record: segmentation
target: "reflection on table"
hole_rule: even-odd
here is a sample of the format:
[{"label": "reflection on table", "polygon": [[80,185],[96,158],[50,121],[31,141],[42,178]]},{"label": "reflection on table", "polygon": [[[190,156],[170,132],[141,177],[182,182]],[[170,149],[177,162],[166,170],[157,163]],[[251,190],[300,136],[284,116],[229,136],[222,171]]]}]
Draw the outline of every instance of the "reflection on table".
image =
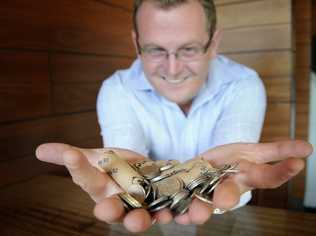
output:
[{"label": "reflection on table", "polygon": [[[87,194],[84,193],[79,187],[75,186],[69,178],[54,176],[40,176],[25,182],[9,186],[4,187],[0,189],[0,236],[21,236],[42,235],[49,236],[53,235],[82,236],[100,236],[107,235],[116,236],[133,235],[125,230],[123,226],[119,224],[113,225],[108,225],[95,219],[92,213],[94,204]],[[297,212],[293,212],[285,210],[246,206],[237,210],[220,215],[214,215],[207,223],[202,226],[184,226],[173,223],[168,225],[155,225],[148,231],[142,234],[136,235],[166,235],[170,236],[195,235],[214,235],[218,236],[227,235],[293,235],[297,236],[312,235],[316,235],[316,214]]]}]

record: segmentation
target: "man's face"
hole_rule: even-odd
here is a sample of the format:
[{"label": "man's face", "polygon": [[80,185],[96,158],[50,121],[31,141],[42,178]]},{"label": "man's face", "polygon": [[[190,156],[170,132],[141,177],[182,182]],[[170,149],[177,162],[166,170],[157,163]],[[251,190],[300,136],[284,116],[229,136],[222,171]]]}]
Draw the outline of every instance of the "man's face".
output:
[{"label": "man's face", "polygon": [[[197,59],[190,61],[184,61],[177,57],[174,53],[180,50],[190,50],[190,48],[201,48],[205,47],[210,39],[207,30],[207,20],[203,9],[198,1],[193,1],[168,9],[161,9],[154,2],[148,1],[142,4],[137,14],[137,23],[139,36],[138,40],[140,48],[148,50],[164,50],[170,52],[169,56],[159,62],[148,60],[143,52],[140,55],[144,68],[144,72],[147,78],[154,88],[163,96],[169,100],[183,106],[190,104],[192,100],[197,94],[208,77],[209,61],[216,55],[216,47],[211,46]],[[134,44],[137,45],[135,33],[133,34]]]}]

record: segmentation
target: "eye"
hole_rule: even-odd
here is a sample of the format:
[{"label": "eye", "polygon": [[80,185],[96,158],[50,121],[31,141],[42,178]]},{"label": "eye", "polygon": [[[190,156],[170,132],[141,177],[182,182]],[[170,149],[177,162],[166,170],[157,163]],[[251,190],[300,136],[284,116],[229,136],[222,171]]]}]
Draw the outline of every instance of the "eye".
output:
[{"label": "eye", "polygon": [[181,52],[182,54],[187,56],[194,55],[199,52],[199,48],[195,46],[189,46],[191,47],[186,47],[181,49]]},{"label": "eye", "polygon": [[148,48],[144,50],[146,51],[145,52],[150,55],[153,56],[158,56],[165,55],[166,51],[162,48]]}]

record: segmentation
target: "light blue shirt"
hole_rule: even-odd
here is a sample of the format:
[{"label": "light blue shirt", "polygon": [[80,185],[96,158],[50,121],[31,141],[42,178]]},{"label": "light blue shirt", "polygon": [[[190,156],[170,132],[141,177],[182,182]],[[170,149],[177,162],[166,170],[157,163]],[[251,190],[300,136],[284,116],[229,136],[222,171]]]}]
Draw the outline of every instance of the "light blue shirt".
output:
[{"label": "light blue shirt", "polygon": [[266,105],[266,99],[264,87],[256,72],[219,55],[210,65],[209,79],[196,97],[187,116],[181,110],[175,103],[169,101],[157,93],[145,77],[140,60],[136,60],[129,69],[118,71],[103,83],[97,99],[97,113],[104,145],[108,147],[117,147],[129,149],[156,160],[173,158],[182,161],[188,160],[213,147],[224,144],[238,142],[258,142],[263,124]]},{"label": "light blue shirt", "polygon": [[[119,70],[109,78],[103,82],[97,100],[97,114],[105,147],[117,147],[132,150],[155,160],[166,159],[176,159],[183,161],[190,159],[216,146],[229,143],[242,142],[259,142],[266,106],[266,96],[263,84],[256,72],[223,56],[218,56],[211,61],[208,79],[195,98],[188,114],[184,114],[178,105],[159,95],[147,80],[144,74],[141,61],[137,59],[128,70]],[[244,203],[250,199],[250,195],[244,199]]]}]

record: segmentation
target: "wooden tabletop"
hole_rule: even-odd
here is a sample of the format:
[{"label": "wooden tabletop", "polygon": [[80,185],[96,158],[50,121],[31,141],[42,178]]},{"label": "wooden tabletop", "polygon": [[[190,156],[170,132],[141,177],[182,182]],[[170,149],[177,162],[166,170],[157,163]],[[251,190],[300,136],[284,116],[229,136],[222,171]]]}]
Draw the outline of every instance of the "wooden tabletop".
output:
[{"label": "wooden tabletop", "polygon": [[[95,219],[92,213],[94,204],[89,198],[79,187],[75,186],[69,178],[56,176],[41,176],[25,182],[0,188],[0,236],[25,236],[42,235],[48,236],[55,235],[79,236],[132,235],[125,230],[123,226],[119,224],[113,225],[108,225]],[[202,226],[186,226],[178,225],[174,223],[162,226],[156,225],[146,232],[138,235],[166,235],[170,236],[199,235],[214,235],[218,236],[227,235],[265,235],[292,236],[316,235],[316,214],[296,212],[284,210],[247,206],[240,209],[220,215],[214,215],[207,223]]]}]

